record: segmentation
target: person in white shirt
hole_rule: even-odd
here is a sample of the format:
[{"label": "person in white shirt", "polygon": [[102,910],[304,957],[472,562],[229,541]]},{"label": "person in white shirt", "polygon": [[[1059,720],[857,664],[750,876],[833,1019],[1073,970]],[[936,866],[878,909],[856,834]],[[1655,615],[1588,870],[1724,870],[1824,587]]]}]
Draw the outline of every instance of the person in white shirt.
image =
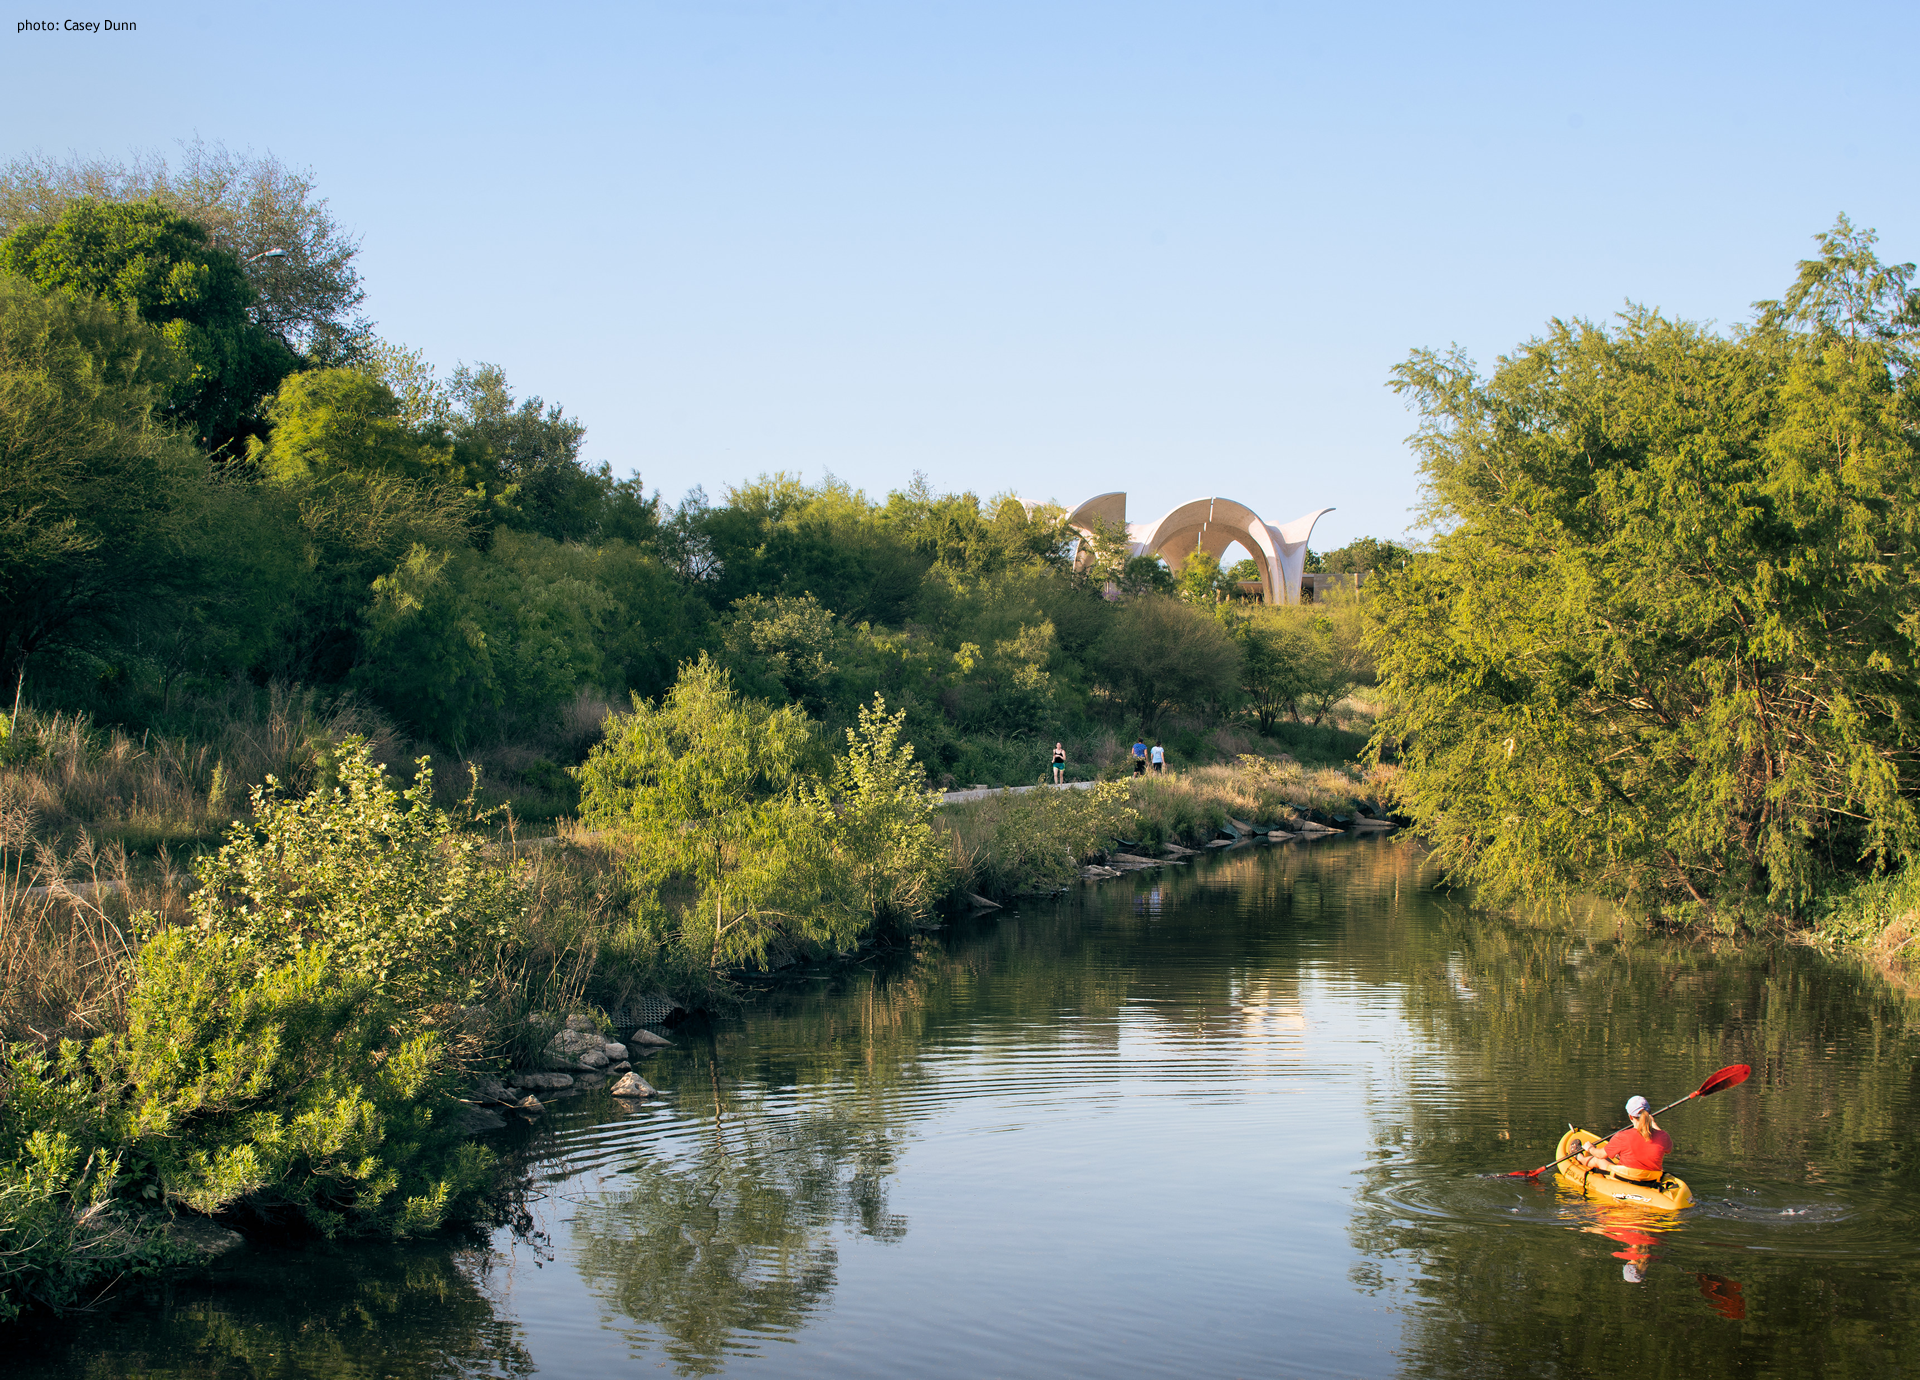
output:
[{"label": "person in white shirt", "polygon": [[1165,773],[1165,750],[1162,745],[1156,744],[1151,749],[1150,754],[1151,770],[1156,775]]}]

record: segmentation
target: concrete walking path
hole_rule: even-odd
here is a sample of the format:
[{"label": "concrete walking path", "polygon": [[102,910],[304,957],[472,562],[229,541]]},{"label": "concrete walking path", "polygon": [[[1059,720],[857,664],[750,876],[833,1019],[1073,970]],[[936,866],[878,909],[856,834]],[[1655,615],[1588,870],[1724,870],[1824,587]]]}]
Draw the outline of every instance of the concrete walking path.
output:
[{"label": "concrete walking path", "polygon": [[979,800],[998,794],[1017,794],[1039,789],[1089,789],[1100,783],[1092,781],[1078,781],[1056,785],[1049,783],[1034,785],[998,788],[986,787],[952,791],[942,793],[940,800],[943,805]]}]

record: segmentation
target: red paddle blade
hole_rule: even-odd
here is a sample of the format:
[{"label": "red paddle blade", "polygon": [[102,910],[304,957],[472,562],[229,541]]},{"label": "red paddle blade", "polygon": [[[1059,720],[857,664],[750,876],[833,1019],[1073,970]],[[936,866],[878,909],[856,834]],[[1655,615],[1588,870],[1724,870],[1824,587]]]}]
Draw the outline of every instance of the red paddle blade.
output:
[{"label": "red paddle blade", "polygon": [[1743,1083],[1750,1077],[1751,1069],[1749,1065],[1737,1064],[1721,1069],[1709,1077],[1693,1095],[1697,1097],[1706,1096]]}]

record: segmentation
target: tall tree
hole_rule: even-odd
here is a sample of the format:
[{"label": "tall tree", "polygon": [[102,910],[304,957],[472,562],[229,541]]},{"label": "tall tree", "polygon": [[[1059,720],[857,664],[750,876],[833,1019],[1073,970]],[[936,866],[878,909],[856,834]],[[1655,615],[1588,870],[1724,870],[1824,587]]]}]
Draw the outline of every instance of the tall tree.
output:
[{"label": "tall tree", "polygon": [[0,266],[46,290],[127,307],[161,332],[185,364],[168,394],[165,410],[188,427],[210,454],[228,451],[253,427],[252,416],[261,398],[295,367],[296,359],[281,341],[249,319],[256,297],[236,257],[212,246],[204,228],[154,201],[123,204],[81,200],[69,203],[56,221],[26,223],[0,242]]},{"label": "tall tree", "polygon": [[1395,375],[1425,417],[1418,438],[1431,516],[1443,529],[1429,554],[1379,583],[1377,649],[1391,710],[1380,731],[1403,744],[1407,803],[1458,876],[1510,897],[1584,889],[1719,922],[1797,911],[1832,872],[1908,863],[1920,845],[1920,741],[1920,404],[1910,352],[1920,320],[1908,265],[1881,265],[1867,236],[1841,221],[1783,303],[1764,304],[1758,324],[1730,338],[1637,309],[1611,327],[1558,321],[1482,378],[1459,356],[1417,352]]},{"label": "tall tree", "polygon": [[49,644],[78,639],[117,625],[203,575],[193,557],[213,497],[205,457],[154,418],[154,407],[177,379],[177,358],[155,331],[94,299],[42,294],[16,278],[0,275],[0,670],[16,672],[25,659]]},{"label": "tall tree", "polygon": [[349,363],[368,339],[369,325],[355,314],[364,296],[354,264],[359,242],[336,223],[325,199],[316,197],[312,173],[289,168],[271,154],[238,153],[197,139],[183,143],[176,164],[149,152],[128,160],[100,159],[61,161],[39,155],[15,158],[0,169],[0,238],[31,224],[52,224],[75,202],[130,203],[153,201],[207,229],[213,246],[230,251],[243,268],[256,295],[252,319],[309,362],[323,364]]}]

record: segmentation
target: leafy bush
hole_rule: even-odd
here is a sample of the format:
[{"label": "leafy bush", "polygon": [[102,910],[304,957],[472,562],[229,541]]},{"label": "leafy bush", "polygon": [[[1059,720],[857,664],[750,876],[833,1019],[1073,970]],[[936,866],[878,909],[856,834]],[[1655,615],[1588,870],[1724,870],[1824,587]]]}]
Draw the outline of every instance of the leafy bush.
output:
[{"label": "leafy bush", "polygon": [[326,947],[340,972],[366,981],[410,1016],[476,1001],[487,993],[497,951],[511,940],[523,898],[511,871],[486,855],[483,843],[431,804],[432,774],[423,757],[413,786],[396,793],[365,740],[349,737],[329,764],[332,778],[297,800],[278,796],[274,777],[253,792],[253,820],[234,827],[218,854],[196,865],[202,886],[191,906],[201,927],[249,939],[269,962],[285,963],[311,947]]},{"label": "leafy bush", "polygon": [[935,808],[912,744],[901,740],[906,717],[904,710],[888,716],[884,699],[876,695],[873,703],[860,711],[858,728],[846,730],[848,754],[840,760],[830,788],[815,788],[814,799],[823,821],[829,823],[834,877],[848,907],[870,923],[905,925],[924,919],[951,881],[945,844],[934,835],[933,816]]},{"label": "leafy bush", "polygon": [[0,1321],[8,1320],[33,1303],[57,1309],[72,1305],[96,1280],[150,1264],[161,1253],[151,1234],[131,1226],[112,1201],[120,1171],[120,1156],[105,1152],[98,1100],[84,1066],[82,1047],[69,1042],[52,1058],[26,1043],[7,1047],[0,1068]]},{"label": "leafy bush", "polygon": [[575,773],[581,784],[583,820],[624,835],[627,865],[665,944],[703,949],[714,969],[764,963],[770,946],[782,936],[835,944],[846,939],[831,922],[820,928],[826,861],[816,813],[803,797],[804,762],[813,749],[811,724],[797,705],[778,710],[735,693],[727,672],[704,655],[685,668],[659,708],[635,696],[631,715],[609,720],[605,738]]},{"label": "leafy bush", "polygon": [[702,955],[711,970],[766,964],[776,947],[811,952],[848,952],[880,924],[909,923],[924,915],[945,884],[944,862],[931,833],[931,811],[911,745],[900,741],[905,712],[888,715],[879,697],[848,733],[849,752],[829,780],[811,769],[821,755],[809,720],[798,706],[777,709],[737,694],[726,671],[706,657],[689,664],[659,708],[636,698],[632,715],[610,720],[605,739],[578,770],[584,820],[618,832],[639,897],[639,918],[663,950]]},{"label": "leafy bush", "polygon": [[296,1212],[318,1230],[407,1235],[433,1229],[488,1181],[492,1156],[464,1140],[456,1127],[442,1040],[432,1031],[409,1030],[402,1011],[370,975],[343,970],[325,945],[305,948],[276,963],[266,947],[241,936],[179,929],[159,934],[141,951],[125,1037],[97,1046],[125,1097],[113,1110],[119,1142],[147,1165],[165,1200],[208,1214],[241,1204],[270,1217]]}]

